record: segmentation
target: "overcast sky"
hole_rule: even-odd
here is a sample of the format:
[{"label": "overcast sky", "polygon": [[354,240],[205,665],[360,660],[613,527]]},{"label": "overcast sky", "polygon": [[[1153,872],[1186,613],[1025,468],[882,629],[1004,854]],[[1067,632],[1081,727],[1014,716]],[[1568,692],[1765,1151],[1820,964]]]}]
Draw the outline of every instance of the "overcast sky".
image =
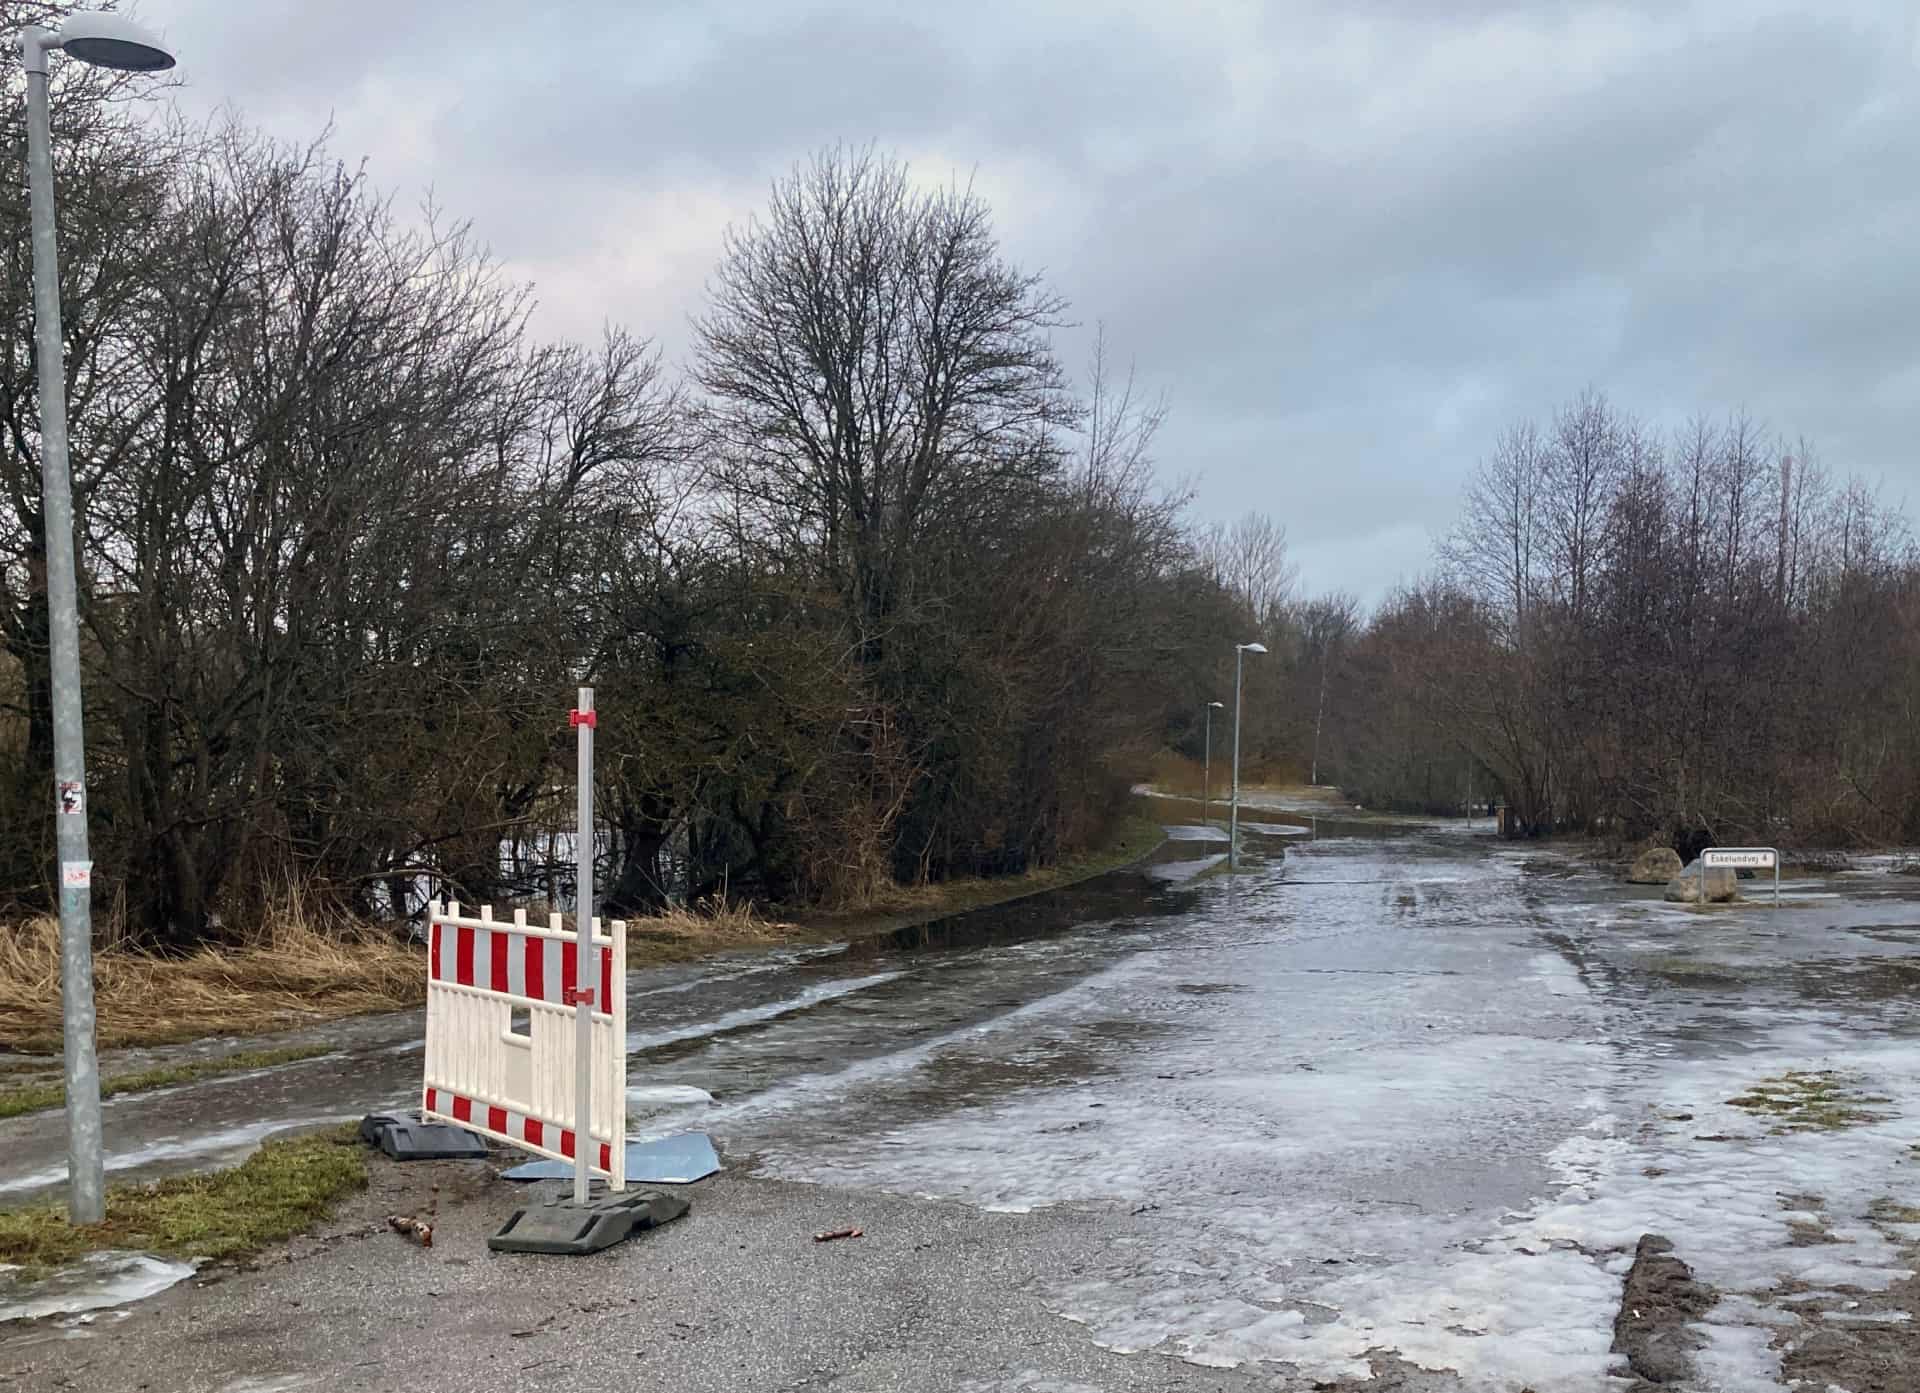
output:
[{"label": "overcast sky", "polygon": [[[190,113],[229,103],[276,136],[308,139],[333,120],[334,148],[411,206],[430,188],[447,213],[470,220],[513,274],[536,284],[543,333],[592,337],[609,318],[656,337],[679,362],[725,227],[762,205],[770,181],[822,144],[876,141],[930,180],[970,177],[992,202],[1010,258],[1044,272],[1171,403],[1159,453],[1167,476],[1195,480],[1204,519],[1260,508],[1287,525],[1310,588],[1348,587],[1370,601],[1422,569],[1465,476],[1505,423],[1549,412],[1590,383],[1657,423],[1743,408],[1775,432],[1811,437],[1828,465],[1881,480],[1896,499],[1920,492],[1920,41],[1911,0],[1637,0],[1609,5],[1550,0],[1026,0],[939,4],[606,0],[141,0],[136,11],[178,47]],[[1085,359],[1085,331],[1061,336],[1070,363]]]}]

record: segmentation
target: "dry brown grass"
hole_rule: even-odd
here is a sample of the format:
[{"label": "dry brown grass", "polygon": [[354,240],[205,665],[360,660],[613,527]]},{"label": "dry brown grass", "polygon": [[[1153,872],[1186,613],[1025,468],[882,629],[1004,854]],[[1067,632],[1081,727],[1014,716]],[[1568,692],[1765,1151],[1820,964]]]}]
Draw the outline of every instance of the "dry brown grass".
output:
[{"label": "dry brown grass", "polygon": [[[250,940],[236,947],[208,947],[183,958],[163,958],[119,947],[101,948],[94,957],[100,1044],[104,1047],[167,1044],[220,1034],[253,1035],[349,1016],[404,1009],[424,1002],[425,966],[421,948],[404,945],[383,931],[347,922],[316,924],[294,894]],[[50,917],[0,928],[0,1049],[54,1051],[60,1048],[61,1006],[58,923]],[[713,952],[779,943],[805,934],[797,925],[765,917],[750,905],[730,901],[697,911],[674,909],[660,916],[629,920],[629,954],[632,965],[689,959]]]},{"label": "dry brown grass", "polygon": [[[1205,771],[1202,763],[1171,750],[1163,749],[1153,757],[1147,781],[1157,790],[1198,800],[1202,794]],[[1287,762],[1246,760],[1241,765],[1242,788],[1280,788],[1304,783],[1304,775]],[[1231,781],[1231,728],[1216,721],[1210,787],[1214,800],[1224,799]]]},{"label": "dry brown grass", "polygon": [[[220,1035],[255,1035],[349,1016],[418,1007],[425,998],[425,953],[376,927],[311,915],[297,891],[273,896],[277,908],[245,943],[165,959],[117,945],[95,949],[95,987],[102,1047],[168,1044]],[[726,899],[695,909],[678,908],[628,922],[629,966],[638,967],[790,942],[813,942],[880,932],[1057,887],[1144,856],[1162,839],[1157,819],[1137,814],[1118,825],[1107,846],[1026,875],[965,880],[918,886],[888,885],[860,909],[810,913],[798,922],[775,918],[748,902]],[[45,917],[0,927],[0,1050],[56,1051],[60,1048],[61,1006],[58,923]]]},{"label": "dry brown grass", "polygon": [[[1153,757],[1148,782],[1156,789],[1197,799],[1202,794],[1203,765],[1171,750],[1162,750]],[[1216,760],[1213,770],[1213,792],[1219,792],[1224,766]]]},{"label": "dry brown grass", "polygon": [[673,907],[658,915],[628,920],[629,966],[729,949],[780,943],[804,936],[804,930],[794,923],[766,917],[749,902],[724,898],[696,909]]},{"label": "dry brown grass", "polygon": [[[381,932],[312,922],[292,895],[248,943],[238,947],[206,948],[182,958],[164,958],[116,947],[95,954],[95,991],[102,1047],[171,1043],[219,1034],[257,1034],[339,1017],[408,1007],[424,1001],[424,955]],[[0,1049],[51,1050],[59,1049],[61,1000],[58,923],[50,917],[0,928]]]}]

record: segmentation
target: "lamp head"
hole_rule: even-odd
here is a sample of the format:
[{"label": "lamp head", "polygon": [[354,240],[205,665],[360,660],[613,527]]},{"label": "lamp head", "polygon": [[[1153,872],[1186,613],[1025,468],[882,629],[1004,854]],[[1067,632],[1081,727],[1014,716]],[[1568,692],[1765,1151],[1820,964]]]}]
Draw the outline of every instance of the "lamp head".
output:
[{"label": "lamp head", "polygon": [[118,14],[94,11],[80,11],[67,16],[50,45],[63,48],[70,56],[93,65],[118,71],[137,72],[157,72],[172,68],[176,58],[162,41],[148,30]]}]

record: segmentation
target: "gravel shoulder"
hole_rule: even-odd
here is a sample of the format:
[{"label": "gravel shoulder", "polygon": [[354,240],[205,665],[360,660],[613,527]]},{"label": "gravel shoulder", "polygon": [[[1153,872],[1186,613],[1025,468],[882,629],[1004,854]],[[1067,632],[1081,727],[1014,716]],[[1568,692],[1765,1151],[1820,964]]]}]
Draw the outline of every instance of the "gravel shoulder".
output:
[{"label": "gravel shoulder", "polygon": [[[1151,1355],[1124,1357],[1095,1348],[1078,1327],[1046,1313],[1030,1286],[1071,1274],[1119,1238],[1129,1216],[1104,1209],[1003,1216],[948,1204],[724,1174],[689,1189],[690,1216],[590,1259],[543,1259],[490,1254],[484,1242],[528,1190],[497,1179],[490,1165],[398,1165],[376,1159],[370,1186],[319,1233],[272,1252],[243,1270],[207,1271],[162,1297],[85,1325],[53,1320],[0,1328],[0,1388],[188,1393],[313,1387],[334,1390],[515,1388],[729,1390],[804,1388],[1130,1393],[1134,1390],[1272,1388],[1272,1376],[1202,1368]],[[425,1250],[386,1228],[385,1216],[396,1211],[431,1218],[435,1241]],[[858,1224],[861,1238],[817,1244],[813,1233]]]}]

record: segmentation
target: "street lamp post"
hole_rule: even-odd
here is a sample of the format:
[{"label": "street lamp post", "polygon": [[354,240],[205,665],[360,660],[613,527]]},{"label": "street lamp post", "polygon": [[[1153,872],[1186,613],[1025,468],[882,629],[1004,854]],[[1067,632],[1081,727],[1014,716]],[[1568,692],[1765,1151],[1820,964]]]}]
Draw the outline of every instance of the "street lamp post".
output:
[{"label": "street lamp post", "polygon": [[1244,657],[1247,653],[1264,654],[1268,651],[1264,645],[1258,642],[1236,645],[1236,664],[1231,809],[1230,817],[1229,870],[1237,869],[1239,772],[1240,737],[1242,698],[1242,676]]},{"label": "street lamp post", "polygon": [[1324,715],[1324,710],[1327,680],[1327,649],[1323,641],[1322,650],[1322,671],[1320,679],[1314,731],[1312,760],[1310,774],[1310,786],[1318,787],[1318,759]]},{"label": "street lamp post", "polygon": [[97,1067],[90,908],[91,865],[88,849],[73,510],[69,470],[63,336],[60,311],[48,83],[48,53],[57,48],[82,61],[121,71],[160,71],[173,66],[174,58],[155,38],[118,15],[82,12],[70,15],[58,32],[30,25],[18,37],[26,76],[29,190],[49,630],[59,908],[62,971],[64,1060],[69,1142],[69,1220],[76,1224],[98,1223],[104,1216],[104,1167]]},{"label": "street lamp post", "polygon": [[1203,806],[1202,827],[1209,826],[1210,778],[1210,736],[1211,716],[1213,709],[1224,709],[1223,703],[1216,701],[1208,701],[1205,708],[1205,736],[1203,770]]}]

